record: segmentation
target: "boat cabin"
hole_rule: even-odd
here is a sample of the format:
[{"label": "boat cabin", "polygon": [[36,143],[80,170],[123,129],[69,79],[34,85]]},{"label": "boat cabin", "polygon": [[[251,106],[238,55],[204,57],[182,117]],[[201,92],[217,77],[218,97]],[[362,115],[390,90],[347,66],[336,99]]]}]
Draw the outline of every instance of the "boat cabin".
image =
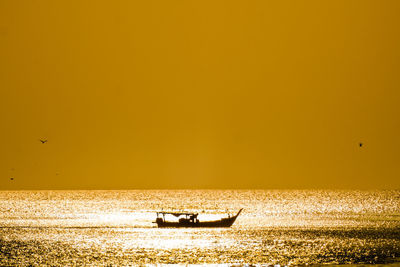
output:
[{"label": "boat cabin", "polygon": [[170,212],[157,212],[156,224],[157,223],[162,223],[166,222],[165,217],[165,215],[169,214],[179,218],[179,223],[199,223],[199,221],[197,217],[198,215],[198,213],[188,213]]}]

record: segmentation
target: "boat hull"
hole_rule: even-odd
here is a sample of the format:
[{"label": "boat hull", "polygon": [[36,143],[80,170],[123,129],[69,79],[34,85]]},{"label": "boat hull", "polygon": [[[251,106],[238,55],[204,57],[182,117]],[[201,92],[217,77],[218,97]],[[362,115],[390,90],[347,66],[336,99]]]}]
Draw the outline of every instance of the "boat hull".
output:
[{"label": "boat hull", "polygon": [[230,220],[226,219],[224,219],[216,221],[196,222],[157,222],[158,227],[169,227],[173,228],[180,227],[191,227],[195,228],[200,227],[229,227],[233,224],[235,220],[234,219],[236,218],[231,218]]}]

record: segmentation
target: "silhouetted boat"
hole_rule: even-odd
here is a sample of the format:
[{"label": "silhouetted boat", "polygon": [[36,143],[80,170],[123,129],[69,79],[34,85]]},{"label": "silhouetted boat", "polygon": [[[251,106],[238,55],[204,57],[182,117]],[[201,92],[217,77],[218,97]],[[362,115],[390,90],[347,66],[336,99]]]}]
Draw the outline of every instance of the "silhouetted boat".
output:
[{"label": "silhouetted boat", "polygon": [[[158,227],[169,227],[173,228],[178,227],[230,227],[235,221],[243,209],[240,209],[236,215],[232,217],[229,216],[225,218],[221,218],[220,220],[208,221],[201,222],[197,217],[199,213],[190,213],[168,212],[157,212],[157,217],[155,223],[157,223]],[[165,220],[165,215],[169,214],[179,218],[178,222],[170,222]]]}]

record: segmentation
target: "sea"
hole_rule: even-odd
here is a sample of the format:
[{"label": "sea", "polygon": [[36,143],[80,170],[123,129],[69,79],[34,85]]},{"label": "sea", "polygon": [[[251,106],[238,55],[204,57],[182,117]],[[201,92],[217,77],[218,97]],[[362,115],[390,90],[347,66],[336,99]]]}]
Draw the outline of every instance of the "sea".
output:
[{"label": "sea", "polygon": [[[252,265],[268,266],[338,264],[364,265],[369,264],[400,264],[400,190],[357,191],[353,190],[130,190],[94,191],[0,191],[0,266],[120,266],[162,264],[217,264],[237,266]],[[201,222],[236,214],[243,207],[243,211],[231,228],[157,228],[155,221],[157,211],[196,212]],[[165,217],[171,221],[176,218]]]}]

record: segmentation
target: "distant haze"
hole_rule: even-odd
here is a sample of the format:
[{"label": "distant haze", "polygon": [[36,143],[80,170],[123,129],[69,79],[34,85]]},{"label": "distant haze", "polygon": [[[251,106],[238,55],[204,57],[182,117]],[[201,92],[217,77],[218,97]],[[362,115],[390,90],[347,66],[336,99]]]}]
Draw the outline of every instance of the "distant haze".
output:
[{"label": "distant haze", "polygon": [[257,1],[21,1],[3,0],[0,7],[0,189],[124,189],[147,188],[318,188],[400,189],[400,1],[341,0],[333,1]]}]

